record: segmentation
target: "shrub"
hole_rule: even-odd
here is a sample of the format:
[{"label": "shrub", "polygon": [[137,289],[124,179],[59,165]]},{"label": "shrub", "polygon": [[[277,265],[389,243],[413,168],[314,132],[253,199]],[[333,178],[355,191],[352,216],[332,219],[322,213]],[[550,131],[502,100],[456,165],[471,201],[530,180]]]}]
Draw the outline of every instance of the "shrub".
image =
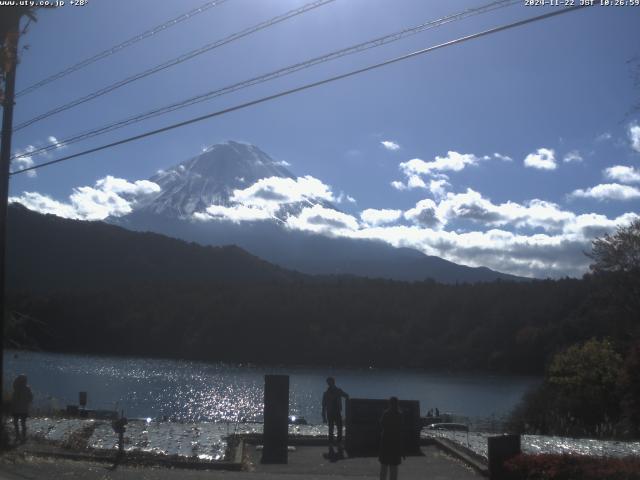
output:
[{"label": "shrub", "polygon": [[632,457],[621,458],[599,457],[576,455],[558,455],[554,454],[528,455],[521,454],[505,463],[508,480],[640,480],[640,458]]}]

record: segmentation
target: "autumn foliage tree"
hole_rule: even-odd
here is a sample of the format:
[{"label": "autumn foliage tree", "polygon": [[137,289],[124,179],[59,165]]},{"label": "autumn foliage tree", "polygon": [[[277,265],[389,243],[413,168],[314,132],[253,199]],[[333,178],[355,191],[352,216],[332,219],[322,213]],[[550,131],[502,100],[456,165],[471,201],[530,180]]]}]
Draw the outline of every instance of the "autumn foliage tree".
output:
[{"label": "autumn foliage tree", "polygon": [[15,5],[17,6],[8,6],[0,7],[0,104],[4,103],[4,89],[6,73],[14,68],[18,60],[12,52],[11,43],[15,43],[20,33],[19,31],[15,31],[14,27],[16,23],[21,17],[25,17],[32,21],[36,21],[35,10],[36,7]]},{"label": "autumn foliage tree", "polygon": [[555,355],[547,368],[542,384],[527,395],[512,416],[513,429],[547,434],[631,437],[640,437],[640,295],[640,217],[628,225],[618,227],[617,232],[594,239],[589,257],[594,260],[584,281],[590,282],[591,293],[585,303],[574,314],[568,325],[577,331],[596,332],[596,337],[569,346]]},{"label": "autumn foliage tree", "polygon": [[[615,305],[640,318],[640,216],[628,225],[618,227],[614,234],[607,234],[594,240],[592,246],[592,250],[588,257],[593,259],[590,269],[596,279],[608,287],[608,294],[612,296],[612,300]],[[638,334],[637,330],[633,333]]]}]

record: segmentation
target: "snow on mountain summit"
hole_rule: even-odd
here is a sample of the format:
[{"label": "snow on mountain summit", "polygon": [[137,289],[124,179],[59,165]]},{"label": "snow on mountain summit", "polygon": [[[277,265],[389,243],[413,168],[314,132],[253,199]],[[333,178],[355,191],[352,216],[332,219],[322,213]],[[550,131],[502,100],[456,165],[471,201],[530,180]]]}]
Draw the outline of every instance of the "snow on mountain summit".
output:
[{"label": "snow on mountain summit", "polygon": [[285,162],[278,162],[254,145],[232,141],[211,145],[202,153],[165,171],[160,171],[149,179],[160,186],[160,193],[150,196],[138,203],[134,210],[180,218],[189,218],[196,212],[203,211],[211,205],[229,206],[233,190],[247,188],[262,178],[278,177],[295,179],[294,175],[285,168]]},{"label": "snow on mountain summit", "polygon": [[394,247],[382,241],[353,238],[333,233],[342,229],[346,232],[358,230],[359,226],[357,218],[340,211],[333,203],[339,203],[330,186],[310,175],[296,177],[286,167],[288,163],[275,160],[255,145],[228,141],[208,147],[201,154],[158,173],[149,179],[161,189],[144,196],[133,205],[130,214],[108,218],[109,222],[134,230],[156,232],[205,245],[236,245],[261,258],[285,268],[311,274],[344,274],[412,281],[418,281],[430,278],[446,282],[494,280],[511,277],[486,269],[478,269],[457,265],[436,257],[428,257],[418,250]]}]

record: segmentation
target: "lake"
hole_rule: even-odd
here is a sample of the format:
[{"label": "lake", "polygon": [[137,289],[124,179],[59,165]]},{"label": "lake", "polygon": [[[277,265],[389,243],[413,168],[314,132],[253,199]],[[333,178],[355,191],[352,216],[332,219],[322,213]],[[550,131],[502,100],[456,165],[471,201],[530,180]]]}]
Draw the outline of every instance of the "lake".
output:
[{"label": "lake", "polygon": [[4,357],[5,386],[19,373],[26,373],[35,396],[34,406],[63,408],[68,404],[78,404],[78,391],[88,391],[88,409],[122,409],[129,418],[167,418],[189,422],[222,422],[239,420],[260,421],[262,417],[264,374],[288,374],[290,378],[290,414],[304,417],[311,423],[321,423],[321,396],[326,387],[325,378],[330,375],[336,378],[338,385],[354,398],[387,398],[394,395],[402,399],[419,400],[423,416],[431,408],[473,418],[501,417],[509,413],[522,397],[525,391],[538,383],[539,378],[514,376],[496,376],[484,374],[451,374],[392,369],[360,369],[305,367],[272,367],[159,359],[132,358],[43,353],[7,350]]},{"label": "lake", "polygon": [[[423,431],[424,436],[442,436],[459,443],[486,457],[487,417],[501,418],[510,412],[526,390],[540,382],[539,378],[472,374],[443,374],[401,370],[249,366],[185,361],[6,351],[5,356],[5,385],[9,385],[16,374],[26,373],[35,395],[34,409],[64,408],[68,404],[78,404],[78,391],[88,391],[88,409],[123,409],[127,417],[141,419],[127,424],[126,450],[178,455],[213,460],[222,459],[226,445],[226,436],[230,433],[260,433],[261,429],[262,411],[264,375],[270,373],[290,375],[290,414],[306,417],[311,425],[290,425],[290,433],[326,436],[328,430],[321,423],[320,401],[328,374],[335,376],[338,384],[353,397],[385,398],[391,395],[420,401],[422,414],[435,407],[468,418],[474,433]],[[573,453],[621,456],[640,454],[640,442],[623,442],[526,435],[522,439],[523,451],[530,453]],[[30,434],[41,439],[59,441],[92,424],[93,420],[56,418],[41,415],[28,421]],[[87,445],[96,449],[116,449],[116,437],[109,422],[95,422]],[[166,416],[169,421],[155,421]],[[248,423],[236,423],[245,418]]]}]

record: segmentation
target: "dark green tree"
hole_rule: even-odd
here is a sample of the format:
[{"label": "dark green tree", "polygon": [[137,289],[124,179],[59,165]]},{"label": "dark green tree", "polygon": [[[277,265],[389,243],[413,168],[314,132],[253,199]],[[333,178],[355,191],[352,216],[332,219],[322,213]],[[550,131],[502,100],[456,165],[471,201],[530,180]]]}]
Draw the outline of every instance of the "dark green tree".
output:
[{"label": "dark green tree", "polygon": [[592,251],[587,255],[594,260],[590,267],[591,271],[597,274],[612,273],[633,273],[638,274],[640,271],[640,218],[637,218],[627,226],[619,226],[614,234],[606,234],[603,236],[595,239],[592,243]]},{"label": "dark green tree", "polygon": [[551,387],[555,394],[553,414],[563,421],[566,430],[570,433],[602,435],[611,435],[620,417],[620,400],[617,390],[617,384],[622,371],[623,360],[610,341],[592,339],[580,345],[573,346],[555,356],[550,364],[545,380]]},{"label": "dark green tree", "polygon": [[609,340],[599,340],[593,339],[581,344],[574,345],[554,356],[547,370],[542,384],[526,396],[511,417],[512,428],[517,431],[546,434],[599,437],[608,437],[616,435],[621,413],[620,401],[622,395],[617,385],[623,370],[623,360]]}]

